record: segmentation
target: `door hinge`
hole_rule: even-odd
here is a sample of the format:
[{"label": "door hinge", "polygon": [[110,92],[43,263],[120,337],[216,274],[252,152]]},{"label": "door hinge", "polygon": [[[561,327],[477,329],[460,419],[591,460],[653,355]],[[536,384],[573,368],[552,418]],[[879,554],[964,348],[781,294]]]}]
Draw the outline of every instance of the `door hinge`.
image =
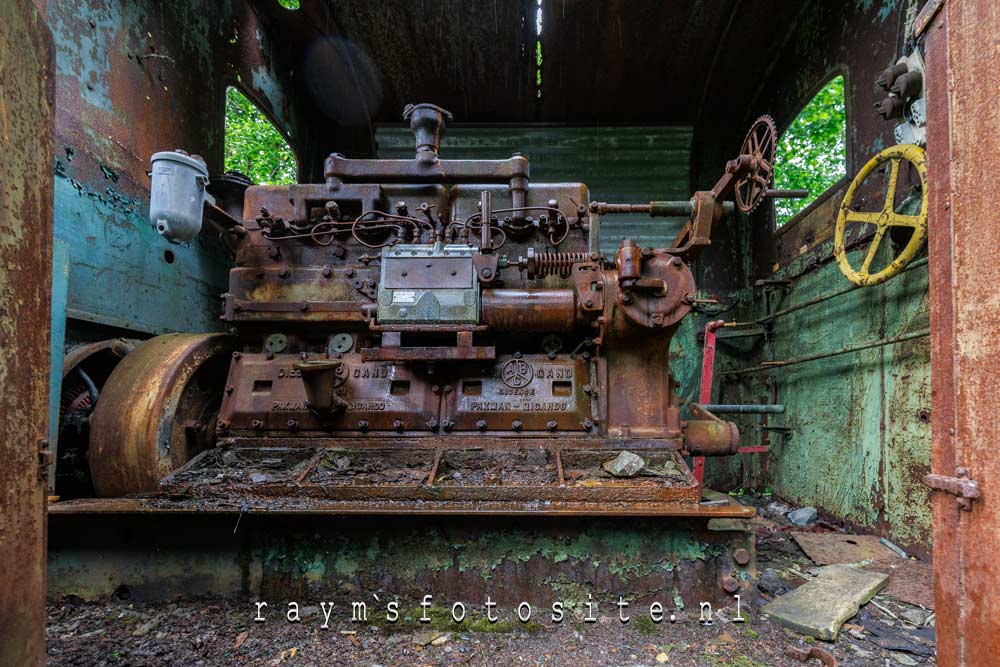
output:
[{"label": "door hinge", "polygon": [[956,496],[958,506],[963,510],[967,511],[971,510],[972,500],[979,499],[981,495],[978,483],[970,478],[969,468],[959,467],[955,471],[955,477],[935,474],[928,474],[923,479],[924,484],[936,491],[942,491]]}]

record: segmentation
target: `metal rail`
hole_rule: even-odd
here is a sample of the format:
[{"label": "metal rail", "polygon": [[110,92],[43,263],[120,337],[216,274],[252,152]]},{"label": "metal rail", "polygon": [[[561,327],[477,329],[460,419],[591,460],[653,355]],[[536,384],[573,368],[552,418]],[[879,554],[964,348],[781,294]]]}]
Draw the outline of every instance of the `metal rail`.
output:
[{"label": "metal rail", "polygon": [[918,338],[929,336],[930,330],[924,329],[918,331],[886,339],[859,344],[838,349],[833,351],[800,357],[784,361],[765,362],[759,365],[742,369],[736,369],[720,372],[719,375],[738,375],[794,365],[831,357],[871,348],[884,346]]},{"label": "metal rail", "polygon": [[785,406],[781,404],[708,404],[702,406],[705,410],[714,414],[784,414],[785,410]]},{"label": "metal rail", "polygon": [[[769,322],[777,318],[799,310],[849,293],[859,289],[859,286],[851,284],[851,286],[811,299],[764,316],[744,323],[739,323],[739,326],[754,326]],[[928,261],[928,257],[923,257],[912,262],[900,272],[905,272],[916,267],[926,265]]]}]

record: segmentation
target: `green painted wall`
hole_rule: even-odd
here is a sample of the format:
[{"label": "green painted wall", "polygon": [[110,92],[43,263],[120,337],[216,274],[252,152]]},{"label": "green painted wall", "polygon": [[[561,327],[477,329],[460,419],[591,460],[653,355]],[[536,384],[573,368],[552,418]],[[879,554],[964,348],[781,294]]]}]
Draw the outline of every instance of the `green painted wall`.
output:
[{"label": "green painted wall", "polygon": [[[929,339],[925,337],[896,344],[849,353],[761,373],[733,376],[715,386],[724,402],[759,401],[769,393],[765,382],[770,378],[775,382],[777,402],[787,405],[787,414],[773,418],[770,423],[791,426],[790,436],[770,435],[771,451],[765,455],[752,455],[757,486],[769,486],[781,497],[798,505],[813,505],[835,517],[921,552],[929,550],[931,521],[928,489],[920,482],[930,463],[930,384]],[[742,341],[753,346],[750,350],[720,344],[720,367],[743,368],[760,363],[828,352],[861,343],[928,329],[929,317],[926,264],[907,271],[882,285],[863,288],[775,319],[770,334]],[[795,261],[772,276],[793,279],[791,291],[772,308],[778,310],[850,286],[832,260],[802,272],[803,261]],[[764,315],[763,299],[758,299],[738,319]],[[751,419],[742,419],[744,439],[759,437]],[[830,257],[829,241],[810,252],[808,257]],[[880,252],[888,262],[889,243]],[[861,264],[856,252],[850,255],[855,265]]]}]

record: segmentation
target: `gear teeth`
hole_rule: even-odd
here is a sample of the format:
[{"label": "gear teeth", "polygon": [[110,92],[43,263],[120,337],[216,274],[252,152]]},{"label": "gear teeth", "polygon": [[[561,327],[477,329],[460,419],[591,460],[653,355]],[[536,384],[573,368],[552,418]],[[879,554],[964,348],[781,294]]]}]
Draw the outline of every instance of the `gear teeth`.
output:
[{"label": "gear teeth", "polygon": [[[757,129],[760,124],[766,125],[768,129],[768,133],[771,138],[769,161],[773,168],[776,151],[777,137],[776,125],[772,117],[768,114],[764,114],[757,118],[749,129],[741,146],[740,154],[744,154],[744,149],[748,146],[751,137]],[[736,187],[737,194],[736,199],[737,208],[742,212],[746,214],[752,213],[762,202],[765,198],[763,193],[754,201],[747,203],[740,203],[738,194],[740,186],[746,183],[750,176],[737,182]],[[770,185],[773,184],[773,171],[772,169]]]}]

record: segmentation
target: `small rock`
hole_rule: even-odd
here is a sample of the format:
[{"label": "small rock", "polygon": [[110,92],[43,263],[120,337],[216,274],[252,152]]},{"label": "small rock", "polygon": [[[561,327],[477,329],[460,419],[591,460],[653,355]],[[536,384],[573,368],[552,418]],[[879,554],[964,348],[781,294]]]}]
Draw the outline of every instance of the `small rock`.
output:
[{"label": "small rock", "polygon": [[861,648],[853,644],[848,644],[851,650],[859,657],[865,659],[869,659],[874,657],[874,653]]},{"label": "small rock", "polygon": [[910,667],[917,665],[917,661],[904,654],[895,652],[890,652],[890,654],[895,661],[900,664]]},{"label": "small rock", "polygon": [[449,634],[445,633],[433,639],[430,643],[434,646],[439,646],[444,644],[448,642],[450,638]]},{"label": "small rock", "polygon": [[343,471],[350,467],[351,459],[345,456],[344,457],[340,457],[334,460],[334,463],[338,471]]},{"label": "small rock", "polygon": [[608,473],[616,477],[633,477],[641,471],[646,465],[645,460],[641,457],[631,452],[626,451],[622,451],[618,456],[611,460],[604,463],[601,467]]},{"label": "small rock", "polygon": [[815,507],[803,507],[788,513],[787,518],[794,524],[800,526],[805,526],[814,523],[818,517],[818,513]]},{"label": "small rock", "polygon": [[665,653],[661,652],[656,655],[655,659],[657,663],[663,664],[669,661],[669,656]]},{"label": "small rock", "polygon": [[141,637],[146,635],[160,623],[161,617],[157,615],[149,621],[135,629],[132,633],[132,636],[137,637]]},{"label": "small rock", "polygon": [[427,632],[415,633],[412,638],[413,643],[420,646],[426,646],[432,644],[437,639],[445,633],[438,631],[431,631]]},{"label": "small rock", "polygon": [[927,613],[920,609],[909,609],[900,614],[901,618],[907,622],[918,627],[922,627],[927,619]]},{"label": "small rock", "polygon": [[767,504],[766,511],[773,516],[784,516],[790,512],[792,508],[786,504],[776,501]]},{"label": "small rock", "polygon": [[779,595],[787,589],[774,569],[769,568],[764,571],[757,583],[758,589],[771,595]]},{"label": "small rock", "polygon": [[253,483],[260,483],[265,482],[267,478],[265,474],[257,473],[251,476],[250,481]]}]

